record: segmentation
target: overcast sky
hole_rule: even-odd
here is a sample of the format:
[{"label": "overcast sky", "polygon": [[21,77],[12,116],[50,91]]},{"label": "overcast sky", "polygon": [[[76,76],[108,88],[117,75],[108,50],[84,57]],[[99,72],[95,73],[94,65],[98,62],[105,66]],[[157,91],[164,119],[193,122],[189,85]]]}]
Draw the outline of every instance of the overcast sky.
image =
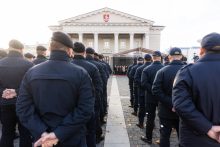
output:
[{"label": "overcast sky", "polygon": [[102,8],[107,7],[147,19],[154,21],[156,25],[166,26],[161,35],[161,49],[163,50],[172,46],[184,47],[199,46],[198,39],[201,39],[205,35],[212,32],[220,32],[220,13],[219,8],[220,4],[220,0],[0,0],[0,47],[6,48],[9,40],[13,38],[18,39],[26,44],[46,43],[50,40],[51,32],[47,26],[53,25],[57,25],[59,20],[61,20],[82,14]]}]

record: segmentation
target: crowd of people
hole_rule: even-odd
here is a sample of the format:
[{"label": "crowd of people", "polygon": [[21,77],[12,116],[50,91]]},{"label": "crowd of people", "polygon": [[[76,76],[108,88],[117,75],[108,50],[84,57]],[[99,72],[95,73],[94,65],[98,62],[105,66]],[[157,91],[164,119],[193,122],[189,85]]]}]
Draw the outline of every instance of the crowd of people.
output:
[{"label": "crowd of people", "polygon": [[[152,134],[156,123],[154,123],[156,115],[159,117],[160,129],[160,139],[158,142],[161,147],[170,147],[170,136],[173,129],[175,129],[179,142],[180,147],[220,147],[220,91],[220,80],[219,76],[220,72],[220,34],[216,33],[210,33],[202,38],[199,59],[195,60],[195,63],[186,65],[183,58],[181,49],[176,47],[170,49],[169,54],[165,59],[164,65],[161,61],[162,56],[160,51],[154,51],[152,55],[146,54],[144,58],[140,57],[134,59],[134,63],[128,67],[127,75],[129,79],[130,97],[130,101],[133,111],[133,115],[137,116],[137,126],[142,129],[146,128],[145,136],[140,136],[140,139],[149,144],[152,144]],[[146,115],[146,125],[144,125],[144,119]],[[158,114],[155,113],[158,109]]]},{"label": "crowd of people", "polygon": [[124,65],[119,65],[121,66],[115,65],[113,70],[115,75],[126,75],[128,68],[128,66]]},{"label": "crowd of people", "polygon": [[102,125],[106,123],[105,118],[107,111],[107,84],[109,76],[112,72],[110,66],[103,60],[104,56],[95,52],[94,48],[86,48],[82,43],[78,42],[73,43],[70,37],[66,34],[62,32],[54,32],[52,36],[49,48],[50,52],[49,60],[45,57],[47,49],[43,46],[36,46],[37,57],[33,60],[33,56],[29,54],[23,55],[23,50],[24,46],[19,40],[11,40],[9,43],[9,52],[0,51],[1,58],[0,61],[0,92],[1,96],[0,103],[1,114],[2,134],[0,142],[0,147],[13,147],[16,130],[17,127],[20,137],[19,146],[22,147],[35,147],[39,146],[48,147],[56,146],[57,147],[96,147],[96,144],[104,139],[104,135],[102,131]]}]

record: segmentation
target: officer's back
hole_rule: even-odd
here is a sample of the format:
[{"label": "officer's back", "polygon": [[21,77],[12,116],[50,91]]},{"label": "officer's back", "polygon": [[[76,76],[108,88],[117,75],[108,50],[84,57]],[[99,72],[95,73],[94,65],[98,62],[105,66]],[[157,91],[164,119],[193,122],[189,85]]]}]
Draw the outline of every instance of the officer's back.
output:
[{"label": "officer's back", "polygon": [[36,47],[37,57],[33,62],[35,65],[39,64],[43,62],[47,61],[46,54],[47,49],[43,46],[40,46],[40,45]]}]

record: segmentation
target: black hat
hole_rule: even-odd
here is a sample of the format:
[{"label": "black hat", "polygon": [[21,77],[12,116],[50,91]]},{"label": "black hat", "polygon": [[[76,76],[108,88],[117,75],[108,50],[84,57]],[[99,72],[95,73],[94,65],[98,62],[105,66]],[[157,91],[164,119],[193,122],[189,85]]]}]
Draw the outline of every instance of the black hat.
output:
[{"label": "black hat", "polygon": [[169,55],[172,55],[170,56],[175,55],[182,55],[181,49],[176,47],[172,48],[169,50]]},{"label": "black hat", "polygon": [[209,34],[204,37],[203,38],[201,42],[202,49],[203,48],[205,48],[207,50],[220,50],[220,34],[218,33],[211,33]]},{"label": "black hat", "polygon": [[166,56],[163,58],[165,59],[163,60],[168,62],[169,60],[168,56]]},{"label": "black hat", "polygon": [[87,48],[86,49],[86,53],[90,54],[94,54],[95,53],[94,49],[93,49],[89,47]]},{"label": "black hat", "polygon": [[99,56],[99,54],[95,52],[94,54],[95,56]]},{"label": "black hat", "polygon": [[162,56],[160,51],[154,51],[152,55],[152,56],[161,57]]},{"label": "black hat", "polygon": [[149,60],[152,59],[151,55],[149,54],[145,54],[144,58],[145,60]]},{"label": "black hat", "polygon": [[69,35],[65,33],[61,32],[54,32],[52,36],[52,40],[59,42],[66,46],[70,48],[73,48],[73,43]]},{"label": "black hat", "polygon": [[46,51],[47,49],[43,46],[40,45],[36,47],[36,50],[39,51]]},{"label": "black hat", "polygon": [[34,55],[30,53],[27,53],[23,55],[27,58],[35,58],[35,56]]},{"label": "black hat", "polygon": [[138,57],[137,61],[143,61],[145,59],[142,57]]},{"label": "black hat", "polygon": [[82,43],[78,42],[75,42],[73,45],[73,51],[79,53],[85,52],[85,47]]}]

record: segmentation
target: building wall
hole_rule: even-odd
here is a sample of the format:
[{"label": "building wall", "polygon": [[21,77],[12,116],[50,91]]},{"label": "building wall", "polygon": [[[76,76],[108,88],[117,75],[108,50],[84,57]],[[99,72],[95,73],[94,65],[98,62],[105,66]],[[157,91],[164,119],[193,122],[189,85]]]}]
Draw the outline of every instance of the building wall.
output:
[{"label": "building wall", "polygon": [[152,31],[151,33],[150,31],[149,42],[149,49],[156,50],[160,50],[160,32],[158,31]]}]

